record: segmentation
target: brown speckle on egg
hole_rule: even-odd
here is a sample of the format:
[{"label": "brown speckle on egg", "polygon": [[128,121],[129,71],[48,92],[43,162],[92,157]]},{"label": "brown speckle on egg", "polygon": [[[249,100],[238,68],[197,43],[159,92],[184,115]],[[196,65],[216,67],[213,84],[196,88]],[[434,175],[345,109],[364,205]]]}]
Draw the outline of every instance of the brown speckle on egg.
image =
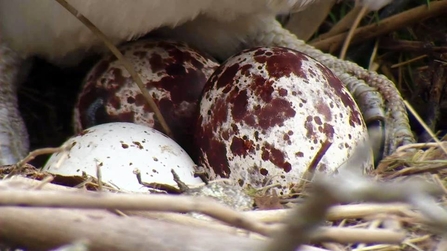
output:
[{"label": "brown speckle on egg", "polygon": [[[182,43],[167,41],[142,40],[126,44],[119,49],[135,68],[174,134],[175,140],[189,152],[193,141],[193,129],[195,125],[200,94],[208,78],[219,65],[212,58]],[[75,112],[75,127],[77,131],[99,124],[113,122],[132,122],[149,126],[161,131],[161,127],[139,89],[133,81],[128,73],[114,56],[107,56],[97,63],[87,76],[83,89],[78,99]]]},{"label": "brown speckle on egg", "polygon": [[[281,185],[280,194],[286,194],[293,185],[299,183],[303,174],[311,164],[316,171],[333,173],[349,156],[355,146],[367,139],[367,132],[365,124],[356,104],[341,82],[329,69],[305,54],[286,48],[254,48],[243,52],[230,58],[214,72],[206,84],[201,102],[196,134],[196,143],[200,150],[199,163],[208,169],[210,178],[220,177],[229,178],[241,186],[262,187],[269,181]],[[323,156],[318,156],[318,163],[312,163],[319,151],[326,146],[330,146]],[[372,165],[370,160],[366,160],[366,166]],[[340,143],[344,146],[341,150],[337,147]]]}]

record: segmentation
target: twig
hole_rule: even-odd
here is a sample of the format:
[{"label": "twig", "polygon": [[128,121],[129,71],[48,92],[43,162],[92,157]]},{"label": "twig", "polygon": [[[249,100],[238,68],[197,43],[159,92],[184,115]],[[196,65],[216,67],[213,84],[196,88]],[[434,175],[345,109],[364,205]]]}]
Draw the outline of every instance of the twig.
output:
[{"label": "twig", "polygon": [[323,186],[314,187],[312,193],[303,204],[298,206],[290,213],[286,219],[287,224],[279,231],[274,235],[274,239],[267,245],[264,251],[274,251],[278,250],[285,251],[292,251],[304,244],[309,242],[311,233],[316,230],[318,226],[324,222],[325,216],[329,208],[336,203]]},{"label": "twig", "polygon": [[346,54],[350,43],[354,34],[354,33],[358,26],[362,18],[367,14],[368,10],[369,10],[367,6],[366,5],[362,7],[360,11],[356,17],[349,30],[345,40],[344,40],[341,51],[339,57],[341,59],[345,59]]},{"label": "twig", "polygon": [[329,177],[322,174],[315,177],[313,184],[312,190],[307,200],[293,211],[287,218],[287,225],[275,235],[275,237],[264,250],[267,251],[279,250],[286,251],[291,251],[300,246],[308,241],[311,234],[323,221],[330,207],[336,204],[343,203],[350,203],[358,201],[381,202],[379,203],[401,202],[408,203],[414,206],[428,219],[427,222],[441,231],[447,229],[447,212],[439,207],[431,196],[443,194],[443,190],[433,185],[414,181],[395,183],[375,182],[366,178],[354,171],[356,166],[361,166],[361,159],[356,157],[361,155],[365,147],[357,147],[356,151],[353,155],[346,163],[347,170],[343,173],[333,177]]},{"label": "twig", "polygon": [[[430,74],[431,72],[429,99],[427,103],[428,107],[426,111],[425,120],[428,127],[433,131],[435,131],[438,123],[440,119],[440,104],[442,99],[444,86],[446,82],[446,75],[444,70],[445,66],[441,63],[440,63],[435,60],[431,61]],[[419,137],[420,141],[430,141],[431,135],[427,135],[427,132],[423,132]]]},{"label": "twig", "polygon": [[129,62],[104,33],[99,30],[93,23],[80,13],[71,5],[65,0],[54,0],[56,1],[72,14],[88,28],[97,36],[98,36],[117,58],[129,73],[139,88],[144,98],[145,98],[156,117],[159,121],[164,131],[169,137],[173,138],[173,134],[153,99],[149,94],[137,72],[136,72],[134,68]]},{"label": "twig", "polygon": [[344,32],[347,31],[358,15],[358,14],[362,8],[363,7],[361,7],[357,5],[352,9],[347,13],[347,14],[343,16],[343,18],[336,23],[329,31],[320,35],[315,39],[312,40],[311,43],[316,41],[320,41],[333,36]]},{"label": "twig", "polygon": [[23,170],[24,165],[38,156],[46,154],[50,154],[63,151],[68,147],[64,145],[63,146],[55,148],[45,148],[37,149],[29,153],[25,158],[21,160],[16,164],[14,166],[10,173],[4,178],[9,178],[19,173]]},{"label": "twig", "polygon": [[[381,35],[387,34],[400,28],[419,22],[424,19],[440,15],[444,13],[447,8],[447,0],[431,2],[430,8],[424,5],[414,8],[397,15],[381,20],[378,24],[373,24],[358,28],[354,34],[351,44],[355,44],[372,39]],[[346,32],[320,41],[309,43],[318,49],[326,51],[330,49],[333,50],[340,48],[347,34]]]},{"label": "twig", "polygon": [[[251,219],[244,215],[218,203],[212,199],[187,196],[134,194],[121,194],[103,193],[86,191],[81,193],[78,191],[31,191],[16,189],[0,190],[0,205],[7,206],[21,206],[69,208],[100,209],[136,210],[159,211],[184,213],[191,212],[201,213],[222,221],[233,226],[261,234],[266,236],[272,231],[270,227],[264,224]],[[7,180],[2,182],[4,185]]]},{"label": "twig", "polygon": [[390,244],[397,244],[402,242],[406,238],[405,233],[390,230],[382,229],[355,229],[351,228],[329,227],[319,227],[315,232],[311,234],[311,241],[316,243],[323,242],[334,242],[343,244],[356,243],[360,243],[358,242],[369,244],[377,243]]},{"label": "twig", "polygon": [[[87,210],[65,209],[37,208],[13,207],[0,207],[0,242],[22,247],[26,250],[50,250],[56,247],[79,240],[86,240],[90,251],[130,251],[223,251],[227,250],[238,251],[247,251],[258,250],[264,245],[265,241],[252,239],[211,229],[206,229],[137,217],[122,217],[103,210]],[[299,251],[319,250],[307,246]]]},{"label": "twig", "polygon": [[[389,214],[408,215],[407,212],[412,209],[409,205],[400,203],[382,204],[370,204],[366,203],[364,204],[340,205],[333,206],[329,209],[326,216],[326,220],[331,221],[335,221],[345,219],[357,219],[364,218],[371,215],[382,214]],[[242,213],[252,218],[265,223],[275,223],[283,221],[288,213],[290,213],[290,209],[279,209],[277,210],[252,211]]]},{"label": "twig", "polygon": [[447,153],[447,147],[445,147],[442,143],[436,136],[429,127],[423,120],[411,105],[411,104],[408,103],[408,101],[404,100],[404,103],[407,108],[417,120],[424,129],[432,138],[437,144],[437,146],[441,148],[444,152],[446,155]]},{"label": "twig", "polygon": [[[310,234],[310,239],[312,242],[333,241],[337,241],[341,243],[361,242],[370,243],[395,243],[401,241],[403,235],[387,230],[378,230],[368,235],[365,234],[366,229],[359,229],[323,227]],[[235,233],[235,226],[228,222],[230,226],[222,224],[213,220],[209,221],[200,220],[186,215],[166,212],[126,211],[126,215],[134,215],[152,219],[167,221],[188,226],[204,228],[210,228],[221,231]],[[3,196],[2,190],[10,191],[10,189],[24,192],[26,197],[27,190],[24,190],[23,185],[33,187],[41,182],[17,177],[12,180],[0,182],[0,196]],[[63,192],[59,194],[73,200],[79,198],[72,198],[71,195],[75,193],[81,196],[92,196],[76,189],[64,187],[52,184],[47,184],[47,186],[42,187],[43,191],[50,192]],[[256,215],[263,212],[245,212],[239,214],[244,217],[260,224],[272,223],[273,222],[262,221],[262,217]],[[110,200],[106,203],[110,206],[105,207],[105,203],[100,201],[104,199],[101,192],[95,197],[97,208],[117,208],[121,205],[119,204],[115,207]],[[366,208],[359,205],[358,210],[348,205],[348,209],[342,209],[346,213],[350,211],[354,212],[354,216],[362,214],[365,216],[372,214],[371,211],[367,212]],[[271,237],[278,229],[278,224],[268,226],[266,234]],[[169,196],[178,203],[183,203],[179,196]],[[292,210],[280,210],[283,216],[289,214]],[[275,222],[283,222],[286,217],[280,217]],[[46,201],[48,198],[44,192],[41,199]],[[125,196],[133,197],[133,194],[121,194]],[[245,235],[246,232],[237,231]],[[374,206],[369,210],[375,210]],[[336,217],[341,217],[341,213]],[[0,212],[3,209],[0,206]],[[336,208],[335,211],[341,211]],[[46,203],[50,204],[51,200]],[[252,234],[249,236],[257,236]],[[66,207],[70,207],[68,204]]]}]

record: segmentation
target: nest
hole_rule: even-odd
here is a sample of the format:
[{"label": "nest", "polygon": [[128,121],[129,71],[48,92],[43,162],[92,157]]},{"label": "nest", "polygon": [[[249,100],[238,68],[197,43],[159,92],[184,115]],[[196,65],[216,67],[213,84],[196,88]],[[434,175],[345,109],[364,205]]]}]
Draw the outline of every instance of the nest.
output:
[{"label": "nest", "polygon": [[[65,245],[82,250],[294,250],[298,245],[300,250],[444,250],[443,232],[447,224],[447,210],[442,209],[446,189],[443,184],[447,176],[444,170],[446,154],[442,148],[447,146],[447,142],[442,146],[434,144],[420,144],[402,147],[394,154],[383,160],[377,169],[366,177],[351,174],[336,178],[314,177],[314,182],[298,190],[299,198],[280,198],[274,194],[267,193],[254,195],[258,210],[242,212],[234,210],[206,197],[185,196],[162,194],[134,194],[122,193],[106,186],[92,177],[55,177],[42,172],[27,163],[0,168],[0,204],[12,206],[0,208],[0,240],[10,246],[25,247],[38,250],[54,248]],[[69,187],[48,183],[51,182],[67,185],[71,184],[77,187]],[[12,173],[21,175],[6,179]],[[203,214],[208,217],[196,217]]]},{"label": "nest", "polygon": [[[56,177],[43,172],[28,163],[37,156],[38,161],[30,162],[39,167],[43,161],[38,156],[60,150],[47,148],[38,150],[17,164],[0,168],[0,213],[0,250],[12,250],[19,248],[34,250],[185,250],[310,250],[447,250],[445,231],[447,227],[447,212],[445,208],[447,143],[439,142],[404,146],[380,162],[376,169],[365,176],[351,174],[336,178],[314,177],[314,181],[298,187],[295,196],[283,198],[266,191],[252,194],[258,210],[240,212],[206,197],[184,196],[164,194],[131,194],[117,191],[92,177]],[[425,120],[439,122],[428,124],[430,128],[443,132],[445,124],[442,115],[444,107],[441,101],[443,86],[439,79],[444,79],[443,64],[436,60],[444,55],[445,47],[433,44],[429,54],[424,46],[413,40],[411,44],[398,40],[405,52],[392,46],[390,39],[400,32],[395,32],[382,43],[382,49],[389,50],[380,56],[381,71],[398,84],[402,93],[408,97],[418,97],[427,92],[431,94],[424,103],[417,106],[416,110],[428,114]],[[422,23],[406,27],[412,30],[415,37],[423,33],[425,38],[435,40],[437,32],[445,30],[445,17],[433,17]],[[62,126],[53,124],[45,128],[58,135],[61,141],[41,140],[47,138],[49,134],[34,138],[34,147],[45,145],[59,145],[71,130],[68,122]],[[314,45],[334,50],[333,43],[341,35],[322,32],[328,24],[327,19],[319,29],[329,40],[314,40]],[[350,10],[344,5],[335,7],[335,14]],[[355,154],[348,165],[355,167],[359,164]],[[416,126],[415,130],[422,138],[427,137],[425,132]],[[37,117],[40,123],[40,116],[29,116],[24,118],[36,122]],[[422,29],[427,25],[438,27],[437,31]],[[413,82],[423,83],[419,86],[403,85]],[[354,36],[354,42],[361,42],[363,38]],[[403,12],[399,18],[412,18]],[[47,114],[58,114],[54,107],[50,108],[53,112]],[[41,135],[43,128],[35,128]],[[432,63],[421,62],[424,58]],[[62,104],[68,99],[61,97]],[[363,21],[371,20],[366,16]],[[400,61],[392,65],[387,63]]]}]

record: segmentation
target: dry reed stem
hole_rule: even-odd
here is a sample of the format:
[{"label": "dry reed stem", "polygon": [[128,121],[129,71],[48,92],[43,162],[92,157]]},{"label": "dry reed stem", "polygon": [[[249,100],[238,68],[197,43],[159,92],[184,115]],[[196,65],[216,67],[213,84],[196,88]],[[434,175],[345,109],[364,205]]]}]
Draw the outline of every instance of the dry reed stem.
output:
[{"label": "dry reed stem", "polygon": [[55,148],[41,148],[30,152],[25,158],[21,160],[16,164],[14,166],[10,173],[4,178],[9,178],[19,173],[23,170],[24,165],[28,163],[30,161],[36,158],[37,156],[46,154],[50,154],[58,152],[65,151],[66,150],[68,146],[64,145],[63,146]]},{"label": "dry reed stem", "polygon": [[194,212],[201,213],[224,222],[230,225],[268,236],[272,230],[270,226],[260,223],[245,216],[240,213],[218,203],[211,199],[188,196],[132,194],[116,194],[86,191],[82,192],[78,191],[34,191],[14,189],[1,189],[1,184],[5,185],[6,180],[0,183],[0,205],[7,206],[26,206],[41,207],[72,208],[122,210],[137,210],[158,211],[183,213]]},{"label": "dry reed stem", "polygon": [[362,8],[361,6],[357,5],[355,5],[344,17],[335,24],[334,25],[329,31],[320,35],[316,38],[311,41],[311,42],[320,41],[333,36],[344,32],[347,31],[358,15],[358,14]]},{"label": "dry reed stem", "polygon": [[339,58],[344,60],[350,43],[354,34],[360,23],[360,22],[367,13],[368,12],[368,8],[367,6],[363,6],[360,11],[356,17],[349,30],[347,34],[346,38],[343,43],[340,53]]},{"label": "dry reed stem", "polygon": [[[447,0],[437,1],[431,2],[430,7],[423,5],[382,20],[375,24],[368,25],[357,29],[354,34],[351,45],[355,44],[375,38],[379,36],[384,35],[401,28],[417,23],[424,19],[437,16],[444,14],[447,7]],[[324,51],[339,49],[347,35],[347,32],[327,38],[323,40],[310,42],[310,45]]]},{"label": "dry reed stem", "polygon": [[[54,187],[55,191],[29,191],[21,189],[17,189],[18,185],[16,182],[24,179],[5,180],[0,183],[0,188],[10,188],[4,191],[0,190],[0,204],[5,205],[10,205],[17,204],[29,206],[40,206],[82,208],[120,208],[122,205],[111,200],[102,203],[105,194],[94,192],[84,192],[74,189],[64,188],[60,188],[56,185],[48,185]],[[326,227],[318,228],[318,229],[310,235],[310,240],[314,242],[331,241],[336,241],[342,243],[362,242],[369,243],[398,243],[402,241],[405,236],[401,233],[396,232],[384,229],[372,231],[365,229],[334,228]],[[236,230],[223,225],[219,229],[216,222],[206,222],[183,215],[176,215],[185,222],[181,225],[187,225],[197,227],[206,227],[235,233]],[[271,225],[267,227],[267,235],[272,236],[278,230],[278,225]],[[97,202],[94,206],[91,202],[86,204],[90,205],[86,207],[85,199],[79,199],[86,196],[89,197],[93,196]],[[42,203],[35,203],[35,195],[29,196],[29,192],[37,192]],[[169,196],[178,204],[185,202],[178,196]],[[63,197],[70,201],[75,201],[75,203],[64,204],[59,197]],[[220,210],[219,206],[209,205],[210,211]],[[121,201],[123,197],[135,197],[135,194],[122,194]],[[153,206],[147,207],[147,206],[135,209],[142,210],[146,209],[153,210]],[[230,220],[224,221],[235,227],[240,227]],[[198,202],[197,208],[200,208],[202,198],[195,198]],[[251,216],[234,212],[240,214],[239,218],[250,218]],[[11,197],[17,198],[17,193],[23,194],[22,198],[15,199],[11,199]],[[161,205],[160,211],[171,210]],[[140,200],[142,205],[146,205],[146,200]],[[155,217],[150,218],[165,219],[169,218]],[[148,196],[145,197],[158,197],[159,195]],[[13,190],[15,193],[4,193]],[[228,214],[228,218],[235,217]],[[253,217],[252,221],[259,221]],[[195,224],[200,221],[204,224]],[[53,194],[59,194],[56,198]],[[124,200],[127,204],[130,200]],[[74,197],[73,194],[80,195]],[[113,193],[111,197],[116,197]],[[212,226],[205,226],[205,224],[210,225]],[[49,198],[48,194],[52,194]],[[58,203],[54,203],[57,199]],[[264,224],[260,222],[257,224]],[[130,206],[134,209],[134,206]],[[199,212],[204,210],[198,210]]]},{"label": "dry reed stem", "polygon": [[73,15],[89,29],[99,38],[100,38],[112,53],[116,56],[119,61],[129,73],[137,85],[158,120],[164,131],[169,137],[173,138],[172,132],[166,122],[158,107],[152,97],[148,92],[138,74],[130,63],[104,33],[101,32],[93,23],[80,13],[71,5],[67,1],[63,0],[55,0]]}]

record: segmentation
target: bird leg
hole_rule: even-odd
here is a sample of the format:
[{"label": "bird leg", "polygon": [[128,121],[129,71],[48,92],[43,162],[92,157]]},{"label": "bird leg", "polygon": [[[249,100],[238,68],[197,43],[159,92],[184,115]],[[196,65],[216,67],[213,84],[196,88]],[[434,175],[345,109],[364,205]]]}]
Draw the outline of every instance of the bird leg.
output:
[{"label": "bird leg", "polygon": [[15,52],[8,48],[4,43],[0,43],[0,165],[11,164],[17,163],[21,159],[28,153],[29,144],[27,131],[24,123],[18,109],[17,94],[17,87],[16,83],[18,71],[22,61]]},{"label": "bird leg", "polygon": [[275,19],[269,18],[262,20],[263,24],[257,26],[261,28],[250,35],[251,45],[266,46],[281,46],[295,49],[313,57],[332,70],[341,80],[351,93],[358,104],[361,110],[367,124],[370,125],[370,134],[374,135],[373,140],[377,137],[377,132],[379,132],[384,143],[382,150],[379,150],[381,144],[373,145],[376,155],[378,151],[382,152],[383,157],[388,155],[395,151],[399,146],[415,142],[409,123],[407,112],[401,96],[399,92],[391,81],[384,76],[372,71],[367,70],[352,62],[339,59],[329,54],[324,53],[320,51],[300,40],[296,36],[285,29]]}]

